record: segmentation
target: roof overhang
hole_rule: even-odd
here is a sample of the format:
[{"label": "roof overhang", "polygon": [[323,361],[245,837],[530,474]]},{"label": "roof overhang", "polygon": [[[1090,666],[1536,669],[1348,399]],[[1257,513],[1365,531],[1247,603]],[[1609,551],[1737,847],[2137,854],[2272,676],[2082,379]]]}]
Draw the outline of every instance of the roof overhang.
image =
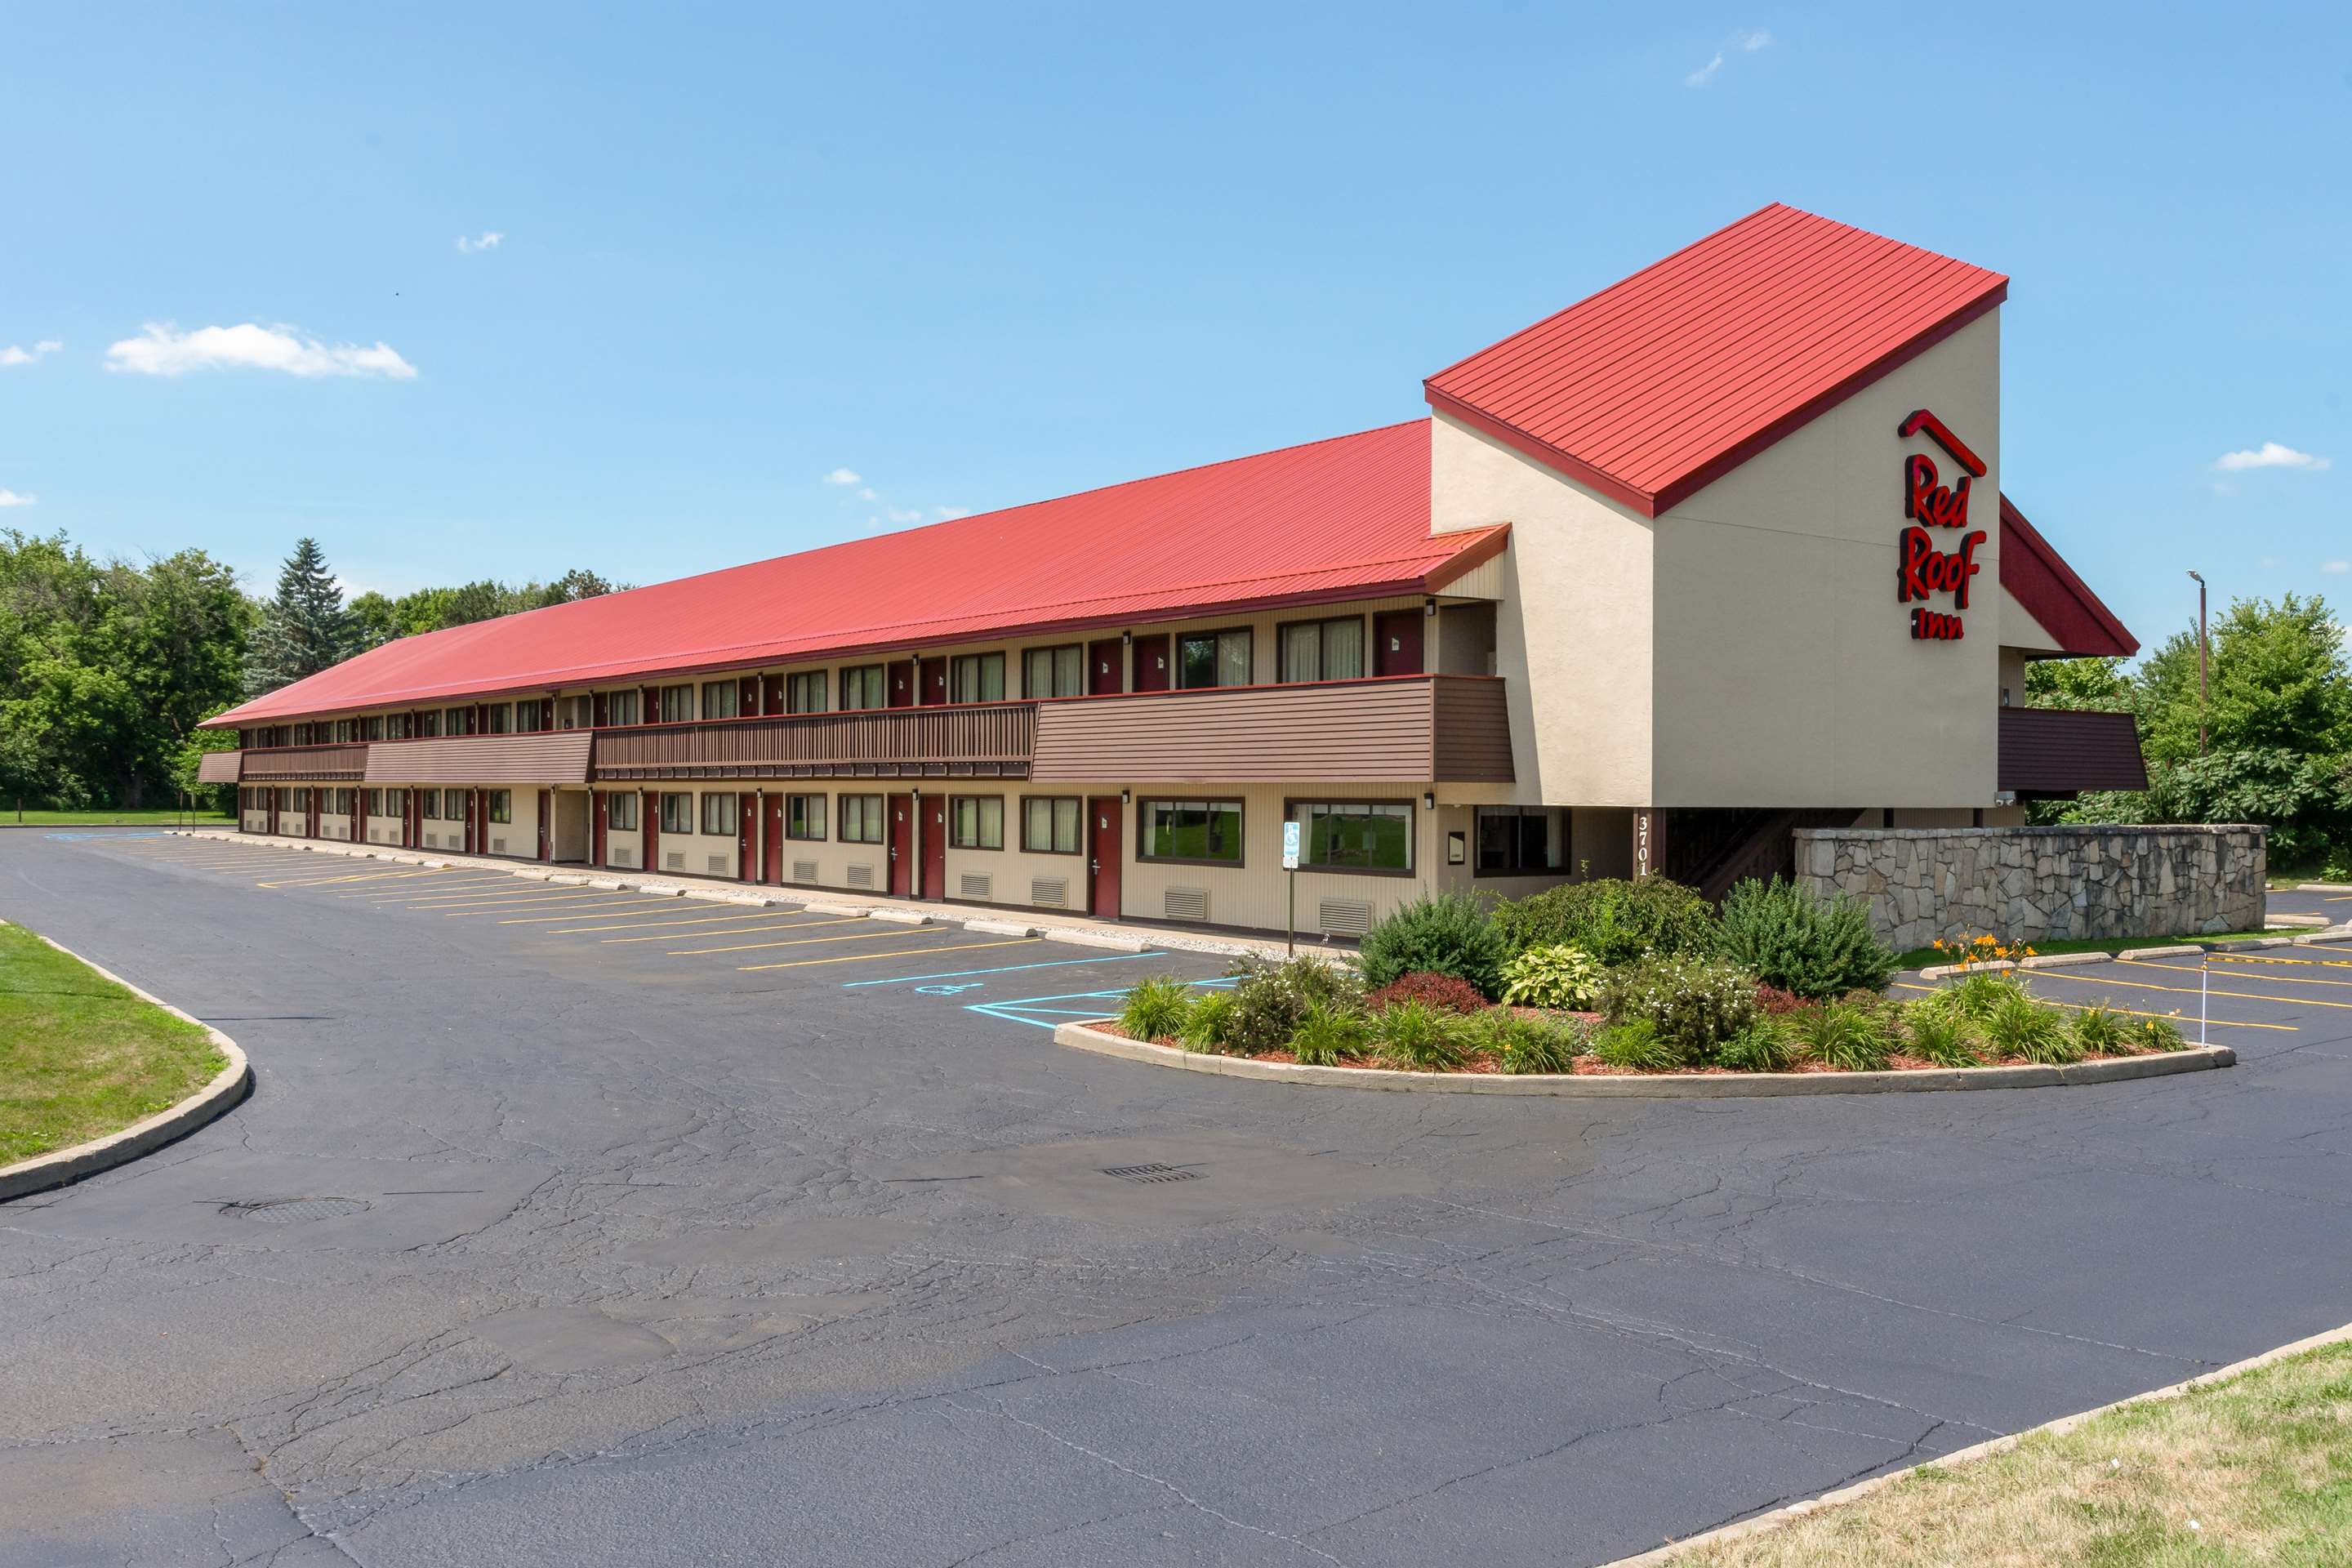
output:
[{"label": "roof overhang", "polygon": [[2000,498],[2000,581],[2055,642],[2064,657],[2129,657],[2138,652],[2138,641],[2004,494]]}]

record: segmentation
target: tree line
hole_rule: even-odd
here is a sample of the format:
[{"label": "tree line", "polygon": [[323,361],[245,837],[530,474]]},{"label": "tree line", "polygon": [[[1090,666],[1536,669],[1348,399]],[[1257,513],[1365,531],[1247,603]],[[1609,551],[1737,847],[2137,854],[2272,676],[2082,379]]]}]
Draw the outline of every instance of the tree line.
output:
[{"label": "tree line", "polygon": [[203,752],[235,745],[235,737],[196,728],[215,714],[393,639],[616,591],[614,584],[586,569],[515,587],[490,579],[391,597],[372,591],[346,600],[316,540],[299,540],[267,597],[244,593],[233,570],[198,548],[145,561],[95,560],[61,532],[47,537],[0,529],[0,802],[69,809],[171,805],[189,796],[225,805],[226,789],[200,790],[194,779]]}]

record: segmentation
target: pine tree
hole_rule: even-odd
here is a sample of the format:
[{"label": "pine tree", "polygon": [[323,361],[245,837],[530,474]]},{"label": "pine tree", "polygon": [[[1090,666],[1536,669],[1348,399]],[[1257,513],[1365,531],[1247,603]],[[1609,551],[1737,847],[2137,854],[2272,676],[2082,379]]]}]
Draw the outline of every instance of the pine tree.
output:
[{"label": "pine tree", "polygon": [[357,628],[316,539],[303,537],[282,566],[275,598],[263,604],[260,623],[253,637],[247,668],[246,689],[248,699],[272,691],[337,664],[358,650]]}]

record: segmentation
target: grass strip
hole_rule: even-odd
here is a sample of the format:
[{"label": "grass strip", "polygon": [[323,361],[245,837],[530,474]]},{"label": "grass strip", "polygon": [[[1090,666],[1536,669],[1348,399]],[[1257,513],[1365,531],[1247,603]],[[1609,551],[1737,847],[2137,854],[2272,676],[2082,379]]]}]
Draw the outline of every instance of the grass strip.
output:
[{"label": "grass strip", "polygon": [[2030,1434],[2010,1449],[1956,1467],[1926,1466],[1864,1497],[1763,1531],[1696,1547],[1675,1558],[1675,1568],[1884,1568],[2000,1564],[2003,1568],[2236,1568],[2259,1564],[2313,1568],[2352,1562],[2352,1344],[2337,1342],[2167,1398],[2147,1400],[2099,1415],[2067,1431]]},{"label": "grass strip", "polygon": [[0,924],[0,1166],[50,1152],[119,1131],[198,1091],[226,1062],[205,1029],[150,1004],[20,927]]},{"label": "grass strip", "polygon": [[194,827],[233,826],[236,818],[227,814],[168,809],[68,811],[29,809],[18,811],[0,807],[0,826],[15,825],[57,826],[186,826]]}]

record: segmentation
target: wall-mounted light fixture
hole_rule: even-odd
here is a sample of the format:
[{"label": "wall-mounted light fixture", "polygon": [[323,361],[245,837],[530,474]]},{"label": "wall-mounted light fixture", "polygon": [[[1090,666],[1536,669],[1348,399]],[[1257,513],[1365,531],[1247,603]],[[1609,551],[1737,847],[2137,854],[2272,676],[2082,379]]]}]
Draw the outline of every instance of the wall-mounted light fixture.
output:
[{"label": "wall-mounted light fixture", "polygon": [[1423,795],[1422,800],[1424,809],[1435,809],[1436,803],[1433,792],[1425,791]]},{"label": "wall-mounted light fixture", "polygon": [[1424,616],[1434,617],[1438,610],[1438,601],[1433,597],[1429,597],[1424,600]]},{"label": "wall-mounted light fixture", "polygon": [[1121,805],[1130,804],[1130,792],[1123,788],[1120,795]]},{"label": "wall-mounted light fixture", "polygon": [[1131,645],[1133,637],[1131,630],[1122,630],[1121,641],[1123,646]]}]

